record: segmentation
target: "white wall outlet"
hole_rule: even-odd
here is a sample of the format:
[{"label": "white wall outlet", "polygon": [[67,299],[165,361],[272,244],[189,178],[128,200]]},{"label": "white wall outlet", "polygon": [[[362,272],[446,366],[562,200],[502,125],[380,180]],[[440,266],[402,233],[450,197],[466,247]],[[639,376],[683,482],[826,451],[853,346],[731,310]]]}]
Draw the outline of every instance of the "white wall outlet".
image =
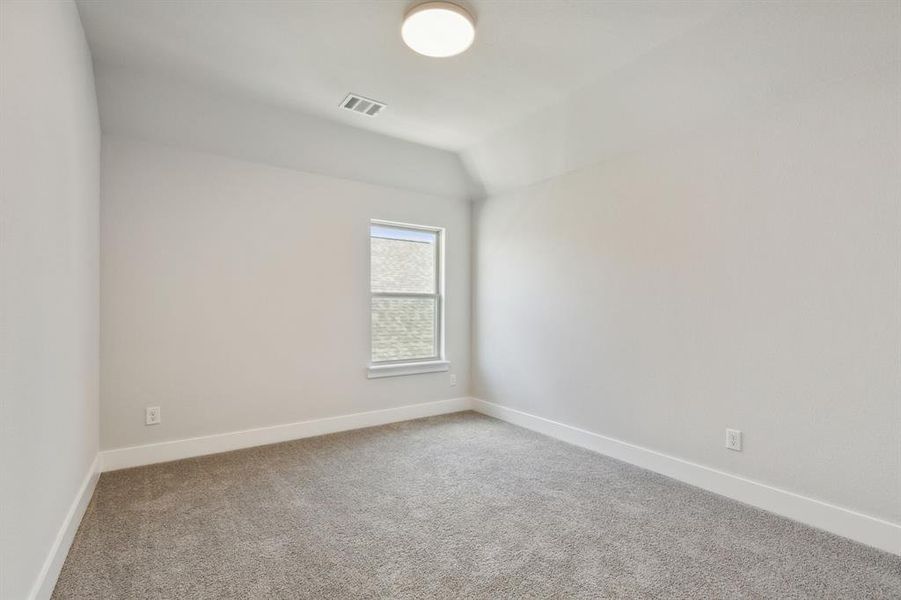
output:
[{"label": "white wall outlet", "polygon": [[450,386],[456,386],[457,384],[457,378],[456,374],[450,374],[449,378],[450,384]]},{"label": "white wall outlet", "polygon": [[742,433],[740,430],[732,429],[726,429],[725,448],[735,451],[742,451]]},{"label": "white wall outlet", "polygon": [[160,407],[157,406],[153,407],[145,407],[145,425],[153,425],[161,423],[161,416]]}]

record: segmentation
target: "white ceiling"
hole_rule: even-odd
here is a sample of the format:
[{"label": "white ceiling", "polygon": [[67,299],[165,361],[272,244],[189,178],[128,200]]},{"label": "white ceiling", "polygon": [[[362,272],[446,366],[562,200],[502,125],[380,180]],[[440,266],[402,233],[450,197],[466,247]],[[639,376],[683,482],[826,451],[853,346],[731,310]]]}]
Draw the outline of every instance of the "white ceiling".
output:
[{"label": "white ceiling", "polygon": [[[565,0],[482,0],[467,3],[477,18],[477,39],[471,50],[455,58],[431,59],[417,55],[403,45],[399,33],[402,15],[413,2],[389,0],[207,1],[78,0],[80,13],[95,60],[102,64],[166,76],[209,86],[229,93],[424,144],[455,151],[467,148],[531,113],[559,101],[601,77],[607,76],[727,9],[735,3],[703,1]],[[375,119],[339,110],[338,105],[350,90],[386,102],[389,108]]]},{"label": "white ceiling", "polygon": [[880,94],[896,85],[901,68],[901,4],[876,0],[845,2],[823,0],[818,2],[777,1],[740,3],[727,12],[635,60],[628,67],[598,79],[559,102],[549,105],[460,152],[468,175],[488,196],[525,186],[629,153],[676,144],[689,144],[706,134],[744,125],[765,111],[776,110],[809,98],[819,98],[830,85]]}]

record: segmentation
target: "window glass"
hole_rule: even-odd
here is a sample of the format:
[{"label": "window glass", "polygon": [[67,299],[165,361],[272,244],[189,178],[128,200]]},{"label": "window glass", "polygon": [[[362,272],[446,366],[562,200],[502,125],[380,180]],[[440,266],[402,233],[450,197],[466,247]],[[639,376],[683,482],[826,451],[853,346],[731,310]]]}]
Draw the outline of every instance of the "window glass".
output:
[{"label": "window glass", "polygon": [[370,231],[371,284],[371,363],[435,360],[441,358],[441,320],[442,300],[440,294],[440,232],[433,228],[400,226],[372,223]]}]

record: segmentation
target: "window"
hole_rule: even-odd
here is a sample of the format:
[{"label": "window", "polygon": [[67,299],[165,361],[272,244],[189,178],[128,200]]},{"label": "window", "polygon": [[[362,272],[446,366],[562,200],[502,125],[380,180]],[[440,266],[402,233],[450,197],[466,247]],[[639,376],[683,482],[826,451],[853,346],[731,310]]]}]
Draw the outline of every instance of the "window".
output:
[{"label": "window", "polygon": [[440,228],[372,221],[370,227],[370,276],[371,348],[369,377],[377,377],[449,370],[443,351],[443,276],[442,272],[443,232]]}]

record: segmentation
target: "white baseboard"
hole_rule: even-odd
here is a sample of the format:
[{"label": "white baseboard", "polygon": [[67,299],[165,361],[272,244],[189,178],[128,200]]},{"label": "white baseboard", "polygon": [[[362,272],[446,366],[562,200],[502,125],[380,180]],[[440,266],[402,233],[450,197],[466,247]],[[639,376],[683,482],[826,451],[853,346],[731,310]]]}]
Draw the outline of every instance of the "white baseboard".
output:
[{"label": "white baseboard", "polygon": [[100,458],[99,453],[94,459],[67,513],[29,595],[29,600],[46,600],[50,598],[66,557],[93,493],[100,474]]},{"label": "white baseboard", "polygon": [[602,435],[479,399],[473,399],[473,408],[479,412],[584,448],[606,455],[794,520],[901,556],[901,526],[887,521],[715,469]]},{"label": "white baseboard", "polygon": [[182,459],[338,432],[472,409],[472,398],[461,397],[392,408],[232,432],[117,449],[101,451],[103,472]]},{"label": "white baseboard", "polygon": [[612,438],[475,398],[462,397],[451,399],[195,438],[103,451],[95,458],[62,524],[29,596],[29,600],[46,600],[50,597],[70,546],[95,488],[100,472],[198,456],[425,417],[474,409],[482,413],[662,474],[733,499],[889,552],[901,555],[901,526],[887,521]]}]

